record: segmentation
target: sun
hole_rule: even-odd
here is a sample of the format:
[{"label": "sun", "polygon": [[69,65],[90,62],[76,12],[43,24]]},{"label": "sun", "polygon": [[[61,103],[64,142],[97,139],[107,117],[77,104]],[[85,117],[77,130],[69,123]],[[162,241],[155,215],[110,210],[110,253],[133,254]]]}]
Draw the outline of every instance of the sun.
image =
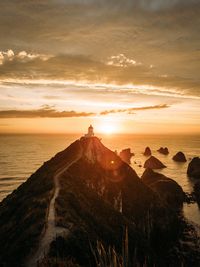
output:
[{"label": "sun", "polygon": [[99,132],[105,134],[110,135],[118,132],[119,128],[118,130],[118,126],[117,123],[111,120],[105,120],[107,121],[103,121],[99,124],[98,129]]},{"label": "sun", "polygon": [[102,130],[101,128],[102,133],[108,134],[112,134],[115,133],[116,130],[114,126],[110,124],[106,123],[102,125]]}]

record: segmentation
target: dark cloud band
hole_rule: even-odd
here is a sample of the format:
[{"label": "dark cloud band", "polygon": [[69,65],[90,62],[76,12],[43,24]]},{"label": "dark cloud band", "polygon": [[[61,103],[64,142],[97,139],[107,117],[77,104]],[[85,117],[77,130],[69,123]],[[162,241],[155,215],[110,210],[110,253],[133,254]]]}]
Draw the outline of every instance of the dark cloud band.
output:
[{"label": "dark cloud band", "polygon": [[166,104],[161,104],[163,105],[146,106],[142,107],[136,107],[125,109],[116,109],[103,111],[99,114],[101,115],[105,115],[115,113],[120,113],[125,112],[129,114],[131,114],[135,111],[149,110],[156,109],[160,109],[169,108],[170,106]]},{"label": "dark cloud band", "polygon": [[[80,117],[86,117],[98,115],[97,113],[91,112],[86,112],[66,111],[59,111],[54,108],[47,105],[39,109],[31,110],[1,110],[0,113],[0,118],[61,118]],[[170,106],[166,104],[162,105],[147,106],[141,107],[136,107],[125,109],[108,110],[104,111],[101,112],[100,115],[106,115],[114,113],[120,113],[125,112],[129,114],[133,114],[134,111],[138,111],[156,109],[160,109],[167,108]]]},{"label": "dark cloud band", "polygon": [[58,111],[55,109],[51,107],[47,106],[44,107],[37,110],[4,110],[0,111],[0,118],[60,118],[79,117],[86,117],[94,115],[94,113],[90,112],[86,112],[66,111]]}]

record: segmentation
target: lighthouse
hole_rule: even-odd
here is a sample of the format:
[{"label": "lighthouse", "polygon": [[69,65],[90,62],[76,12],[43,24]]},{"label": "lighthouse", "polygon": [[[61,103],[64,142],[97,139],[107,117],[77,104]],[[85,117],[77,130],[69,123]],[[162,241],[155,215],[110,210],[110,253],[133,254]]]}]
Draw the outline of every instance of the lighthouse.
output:
[{"label": "lighthouse", "polygon": [[94,131],[92,130],[94,130],[92,125],[91,124],[88,128],[88,133],[84,135],[86,136],[84,137],[93,137],[94,135]]}]

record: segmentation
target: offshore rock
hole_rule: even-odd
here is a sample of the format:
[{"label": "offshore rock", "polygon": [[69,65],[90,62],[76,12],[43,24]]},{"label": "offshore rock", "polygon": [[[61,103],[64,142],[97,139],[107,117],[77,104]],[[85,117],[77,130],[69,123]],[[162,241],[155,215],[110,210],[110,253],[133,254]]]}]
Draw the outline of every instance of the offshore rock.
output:
[{"label": "offshore rock", "polygon": [[156,157],[152,156],[150,158],[145,161],[144,168],[156,169],[160,169],[165,168],[167,167],[159,160],[156,158]]},{"label": "offshore rock", "polygon": [[164,155],[168,155],[169,153],[169,151],[167,147],[160,147],[157,151],[162,154]]},{"label": "offshore rock", "polygon": [[143,155],[146,156],[151,156],[152,152],[151,154],[151,149],[148,147],[146,147],[144,152]]},{"label": "offshore rock", "polygon": [[123,149],[119,154],[120,158],[124,161],[129,164],[131,163],[131,159],[133,155],[134,157],[134,153],[132,153],[130,148],[126,148],[128,149]]},{"label": "offshore rock", "polygon": [[179,152],[175,155],[174,155],[172,159],[177,162],[186,162],[187,160],[183,152]]}]

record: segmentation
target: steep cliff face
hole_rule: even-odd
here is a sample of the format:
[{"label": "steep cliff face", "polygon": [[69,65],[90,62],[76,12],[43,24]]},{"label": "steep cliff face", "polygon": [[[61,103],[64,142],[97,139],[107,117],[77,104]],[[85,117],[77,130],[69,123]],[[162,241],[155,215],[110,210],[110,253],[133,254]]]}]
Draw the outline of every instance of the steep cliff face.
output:
[{"label": "steep cliff face", "polygon": [[[97,137],[79,139],[73,143],[66,149],[58,154],[47,162],[23,184],[3,201],[0,205],[0,261],[8,266],[35,266],[42,264],[45,253],[51,259],[56,257],[64,259],[74,258],[76,262],[82,266],[95,266],[95,260],[92,251],[96,249],[96,240],[101,241],[106,247],[110,246],[115,247],[118,252],[122,253],[122,242],[124,231],[128,227],[130,262],[137,259],[141,263],[145,261],[156,262],[162,266],[168,266],[163,263],[170,264],[175,260],[163,254],[170,248],[178,237],[179,220],[177,215],[162,203],[161,199],[148,186],[143,183],[134,170],[114,153],[104,146]],[[162,238],[165,238],[165,247],[161,249]]]}]

